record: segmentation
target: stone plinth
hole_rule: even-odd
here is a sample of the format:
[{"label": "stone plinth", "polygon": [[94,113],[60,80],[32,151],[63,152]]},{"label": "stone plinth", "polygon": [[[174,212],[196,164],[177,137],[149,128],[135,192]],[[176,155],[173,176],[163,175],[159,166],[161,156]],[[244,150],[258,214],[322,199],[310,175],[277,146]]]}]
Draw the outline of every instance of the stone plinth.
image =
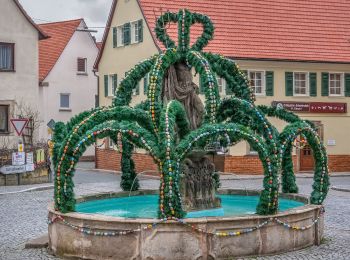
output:
[{"label": "stone plinth", "polygon": [[180,187],[184,209],[186,211],[194,211],[206,209],[211,209],[221,207],[221,202],[220,198],[216,197],[216,191],[217,191],[215,178],[213,178],[215,167],[209,158],[205,156],[204,152],[194,152],[189,155],[184,161],[181,166],[181,172],[182,170],[181,178]]}]

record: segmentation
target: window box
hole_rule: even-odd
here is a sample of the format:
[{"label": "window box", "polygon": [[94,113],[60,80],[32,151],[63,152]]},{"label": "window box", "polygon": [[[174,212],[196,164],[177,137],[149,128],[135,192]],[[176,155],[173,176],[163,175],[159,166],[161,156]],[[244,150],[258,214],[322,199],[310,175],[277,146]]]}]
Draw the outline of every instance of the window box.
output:
[{"label": "window box", "polygon": [[0,42],[0,72],[14,72],[15,70],[14,61],[15,53],[14,48],[15,44],[13,43],[6,43]]}]

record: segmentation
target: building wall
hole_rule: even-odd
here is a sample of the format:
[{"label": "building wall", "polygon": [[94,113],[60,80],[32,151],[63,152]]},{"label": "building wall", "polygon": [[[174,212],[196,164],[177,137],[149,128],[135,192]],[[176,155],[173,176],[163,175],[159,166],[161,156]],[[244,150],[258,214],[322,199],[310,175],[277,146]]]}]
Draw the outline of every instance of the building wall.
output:
[{"label": "building wall", "polygon": [[[113,28],[124,24],[128,22],[136,21],[140,19],[144,19],[143,15],[136,0],[132,0],[128,1],[117,1],[116,12],[112,20],[111,25],[99,66],[98,70],[99,72],[100,87],[99,92],[100,102],[100,106],[104,106],[111,105],[112,101],[112,96],[106,98],[104,95],[104,75],[118,74],[118,84],[124,76],[126,72],[133,68],[136,64],[158,52],[158,50],[154,42],[150,31],[144,20],[143,25],[143,42],[119,47],[113,48],[113,34],[112,32]],[[133,96],[133,102],[139,103],[143,96]],[[144,90],[140,90],[141,93]]]},{"label": "building wall", "polygon": [[[0,0],[0,42],[15,43],[15,72],[0,72],[0,105],[10,105],[10,118],[16,116],[18,111],[15,111],[16,104],[22,104],[30,107],[34,110],[39,110],[38,105],[39,101],[38,78],[38,32],[28,21],[21,12],[13,1],[4,0]],[[14,130],[9,122],[10,129],[10,133],[2,136],[9,136],[12,143],[17,143],[18,139]]]},{"label": "building wall", "polygon": [[[44,116],[44,126],[42,130],[42,134],[46,139],[50,137],[48,133],[46,124],[48,123],[50,119],[54,119],[57,123],[59,121],[66,122],[72,117],[95,106],[95,96],[97,93],[97,78],[93,72],[93,65],[97,56],[98,50],[94,41],[89,32],[76,31],[73,35],[68,44],[55,65],[43,82],[48,83],[48,87],[40,87],[41,108]],[[87,73],[83,75],[77,74],[77,57],[83,58],[87,58]],[[70,93],[70,109],[68,110],[60,109],[60,93]],[[94,155],[94,149],[90,147],[85,155]]]},{"label": "building wall", "polygon": [[[347,103],[348,109],[350,104],[350,97],[321,97],[321,72],[339,72],[350,73],[350,65],[344,64],[293,62],[267,61],[239,60],[236,61],[242,70],[251,70],[274,71],[274,96],[257,96],[256,104],[270,105],[274,101],[315,102],[342,102]],[[298,113],[300,117],[313,121],[321,121],[324,128],[323,137],[329,156],[331,171],[350,171],[350,139],[347,138],[347,133],[350,128],[350,111],[345,114]],[[116,73],[122,75],[136,64],[148,57],[158,52],[153,40],[148,29],[144,29],[144,42],[139,44],[118,48],[112,48],[112,33],[108,34],[106,46],[99,67],[100,85],[103,86],[103,75]],[[245,173],[261,173],[262,169],[257,156],[250,152],[249,146],[246,142],[242,141],[229,149],[221,168],[228,172]],[[294,71],[317,72],[317,97],[285,96],[285,72],[292,72]],[[131,0],[126,3],[119,0],[112,23],[112,27],[142,18],[142,14],[136,2]],[[273,125],[280,131],[288,124],[276,118],[268,118]],[[143,91],[143,84],[140,84],[140,94],[132,99],[131,105],[137,104],[146,98]],[[111,104],[111,97],[104,98],[104,90],[101,86],[100,91],[100,105],[107,105]],[[293,150],[294,157],[295,169],[299,171],[299,151]],[[327,140],[335,140],[336,145],[327,145]],[[198,85],[198,77],[194,77],[194,82]],[[204,103],[204,96],[200,95],[200,96]],[[344,161],[342,164],[336,163],[340,161]],[[222,91],[221,96],[226,96]]]}]

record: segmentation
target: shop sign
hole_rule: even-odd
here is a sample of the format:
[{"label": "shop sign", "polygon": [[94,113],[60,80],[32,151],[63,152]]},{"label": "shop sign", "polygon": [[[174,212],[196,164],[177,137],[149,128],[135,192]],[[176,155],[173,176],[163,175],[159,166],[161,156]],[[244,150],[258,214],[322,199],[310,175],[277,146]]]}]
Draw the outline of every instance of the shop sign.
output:
[{"label": "shop sign", "polygon": [[347,111],[347,103],[329,102],[303,102],[281,101],[272,101],[272,106],[283,108],[290,111],[297,112],[321,113],[346,113]]}]

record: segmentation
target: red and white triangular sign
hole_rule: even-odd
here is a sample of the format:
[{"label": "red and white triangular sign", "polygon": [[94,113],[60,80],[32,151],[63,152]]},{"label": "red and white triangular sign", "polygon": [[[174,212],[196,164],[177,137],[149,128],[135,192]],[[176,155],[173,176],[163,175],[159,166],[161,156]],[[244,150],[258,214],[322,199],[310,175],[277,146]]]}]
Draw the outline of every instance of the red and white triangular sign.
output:
[{"label": "red and white triangular sign", "polygon": [[20,136],[27,125],[29,121],[29,119],[22,118],[20,119],[10,119],[10,120],[18,135]]}]

